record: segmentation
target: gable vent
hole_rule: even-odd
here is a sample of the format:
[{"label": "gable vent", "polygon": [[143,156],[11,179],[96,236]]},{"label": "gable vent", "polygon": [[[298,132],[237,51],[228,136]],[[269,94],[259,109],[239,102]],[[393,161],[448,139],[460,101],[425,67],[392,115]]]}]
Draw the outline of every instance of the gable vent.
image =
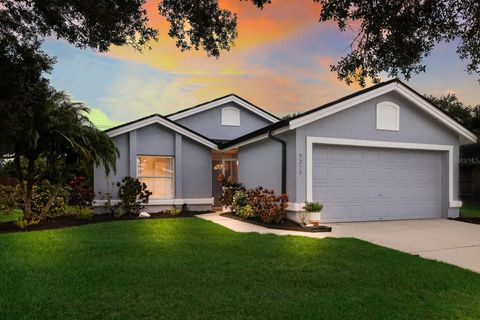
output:
[{"label": "gable vent", "polygon": [[229,107],[225,107],[222,109],[221,120],[221,124],[225,126],[240,126],[240,112],[237,108]]},{"label": "gable vent", "polygon": [[400,107],[392,102],[382,102],[377,104],[376,109],[376,129],[378,130],[399,131],[400,114],[399,116]]}]

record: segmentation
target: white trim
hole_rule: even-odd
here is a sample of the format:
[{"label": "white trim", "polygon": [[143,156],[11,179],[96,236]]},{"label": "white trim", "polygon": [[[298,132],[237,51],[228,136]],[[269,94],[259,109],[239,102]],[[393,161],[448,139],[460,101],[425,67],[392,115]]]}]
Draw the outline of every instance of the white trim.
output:
[{"label": "white trim", "polygon": [[302,208],[306,205],[303,203],[296,203],[288,202],[288,205],[287,210],[290,211],[306,211]]},{"label": "white trim", "polygon": [[209,147],[213,149],[218,150],[218,148],[216,144],[183,128],[169,121],[164,119],[159,116],[155,115],[153,116],[137,122],[114,129],[108,132],[107,133],[109,137],[113,137],[153,124],[157,123],[161,125],[177,132],[191,139]]},{"label": "white trim", "polygon": [[[144,206],[163,205],[180,205],[187,204],[198,205],[202,204],[213,205],[214,201],[214,197],[210,198],[198,198],[176,199],[152,199]],[[93,200],[93,207],[98,207],[105,206],[109,200]],[[111,204],[114,205],[118,204],[121,200],[115,199],[116,200],[111,200]]]},{"label": "white trim", "polygon": [[422,98],[416,93],[401,83],[394,82],[389,84],[340,102],[328,107],[306,115],[293,120],[289,122],[290,129],[294,129],[331,115],[354,106],[392,91],[397,92],[447,126],[471,142],[475,143],[478,140],[476,135],[442,112]]},{"label": "white trim", "polygon": [[443,151],[448,152],[448,199],[450,208],[456,207],[460,201],[453,199],[453,165],[454,161],[453,156],[453,145],[421,144],[384,141],[359,140],[334,138],[330,138],[307,136],[306,139],[306,190],[306,201],[312,201],[313,195],[313,184],[312,177],[313,171],[312,167],[313,151],[313,144],[338,145],[346,146],[369,147],[382,148],[401,149],[420,150]]},{"label": "white trim", "polygon": [[240,126],[240,111],[238,108],[232,107],[223,107],[221,111],[221,125],[224,126]]},{"label": "white trim", "polygon": [[[396,104],[390,101],[382,101],[376,105],[376,130],[395,131],[399,131],[400,125],[400,107]],[[389,112],[393,109],[394,115],[393,123],[390,118],[385,119],[388,114],[384,112]]]},{"label": "white trim", "polygon": [[449,207],[452,208],[458,208],[462,207],[462,203],[463,205],[462,201],[457,200],[455,201],[449,201]]},{"label": "white trim", "polygon": [[237,97],[233,95],[229,95],[221,99],[204,104],[193,108],[188,110],[182,111],[173,115],[169,116],[168,119],[175,121],[210,109],[228,103],[233,102],[258,115],[273,123],[280,121],[273,116],[267,113]]},{"label": "white trim", "polygon": [[[164,196],[167,198],[173,197],[175,196],[176,186],[176,172],[175,168],[176,164],[176,160],[175,156],[167,155],[149,155],[137,154],[136,159],[136,174],[135,178],[138,178],[139,180],[144,179],[171,179],[172,181],[172,193],[168,195]],[[141,157],[148,158],[160,158],[170,160],[171,158],[172,162],[172,175],[170,176],[145,176],[147,175],[141,176],[140,173],[140,165],[139,167]],[[155,192],[151,189],[147,189],[152,192],[152,199],[153,197],[153,192]]]},{"label": "white trim", "polygon": [[[231,149],[236,148],[255,142],[268,138],[268,133],[266,133],[255,137],[238,143],[228,147],[222,149],[219,151],[226,151]],[[272,134],[275,135],[285,132],[290,130],[288,126],[279,129],[273,130],[272,129]]]}]

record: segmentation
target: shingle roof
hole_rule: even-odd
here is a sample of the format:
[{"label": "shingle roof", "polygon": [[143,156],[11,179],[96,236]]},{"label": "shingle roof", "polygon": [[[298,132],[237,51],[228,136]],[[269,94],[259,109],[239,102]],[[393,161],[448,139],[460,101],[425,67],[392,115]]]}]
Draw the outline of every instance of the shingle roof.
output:
[{"label": "shingle roof", "polygon": [[439,110],[463,126],[462,124],[453,118],[446,112],[438,107],[432,102],[419,93],[408,86],[398,79],[393,79],[359,91],[327,103],[297,115],[291,118],[282,120],[254,131],[232,140],[226,141],[213,140],[190,129],[181,125],[177,122],[168,119],[170,116],[216,101],[232,95],[242,100],[271,115],[271,114],[240,97],[233,94],[228,95],[200,104],[190,108],[184,109],[166,116],[155,114],[108,129],[106,132],[128,125],[135,123],[154,116],[158,116],[174,124],[215,144],[221,149],[227,148],[269,132],[289,125],[292,120],[298,119],[313,113],[327,108],[360,95],[364,94],[395,82],[403,85],[413,92],[425,101],[434,106]]}]

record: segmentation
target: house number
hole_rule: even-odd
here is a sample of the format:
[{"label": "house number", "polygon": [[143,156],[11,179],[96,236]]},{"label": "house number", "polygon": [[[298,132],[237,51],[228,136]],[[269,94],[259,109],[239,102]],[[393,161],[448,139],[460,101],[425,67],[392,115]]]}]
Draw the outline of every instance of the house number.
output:
[{"label": "house number", "polygon": [[298,171],[299,175],[302,175],[302,166],[303,158],[302,160],[302,155],[300,152],[298,159]]}]

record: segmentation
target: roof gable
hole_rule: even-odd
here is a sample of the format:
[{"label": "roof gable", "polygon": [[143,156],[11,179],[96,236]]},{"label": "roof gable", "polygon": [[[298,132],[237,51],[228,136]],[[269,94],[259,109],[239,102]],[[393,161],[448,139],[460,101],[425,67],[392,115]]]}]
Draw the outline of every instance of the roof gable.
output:
[{"label": "roof gable", "polygon": [[309,111],[289,120],[289,128],[294,129],[344,110],[389,92],[396,92],[408,100],[431,116],[439,121],[452,130],[459,134],[466,141],[477,142],[477,136],[458,122],[452,118],[446,113],[441,110],[421,95],[397,79],[389,81],[358,92]]},{"label": "roof gable", "polygon": [[251,133],[230,141],[221,144],[219,148],[226,149],[236,147],[254,142],[267,137],[267,133],[271,131],[278,133],[291,129],[295,129],[312,122],[321,119],[369,100],[389,92],[397,92],[416,106],[425,111],[431,116],[458,134],[466,143],[477,142],[477,138],[476,134],[466,128],[417,92],[396,78],[359,91],[328,103],[316,108],[307,111],[288,120],[282,120],[269,126],[262,128]]},{"label": "roof gable", "polygon": [[174,131],[202,144],[213,149],[218,149],[217,143],[214,141],[181,125],[158,114],[154,114],[119,126],[108,129],[106,132],[110,137],[114,137],[152,124],[159,124]]},{"label": "roof gable", "polygon": [[169,120],[175,121],[195,114],[201,112],[217,107],[233,102],[251,112],[256,114],[272,123],[279,121],[279,118],[255,105],[244,99],[234,94],[229,94],[231,95],[224,96],[211,101],[207,102],[185,109],[179,111],[166,116]]}]

